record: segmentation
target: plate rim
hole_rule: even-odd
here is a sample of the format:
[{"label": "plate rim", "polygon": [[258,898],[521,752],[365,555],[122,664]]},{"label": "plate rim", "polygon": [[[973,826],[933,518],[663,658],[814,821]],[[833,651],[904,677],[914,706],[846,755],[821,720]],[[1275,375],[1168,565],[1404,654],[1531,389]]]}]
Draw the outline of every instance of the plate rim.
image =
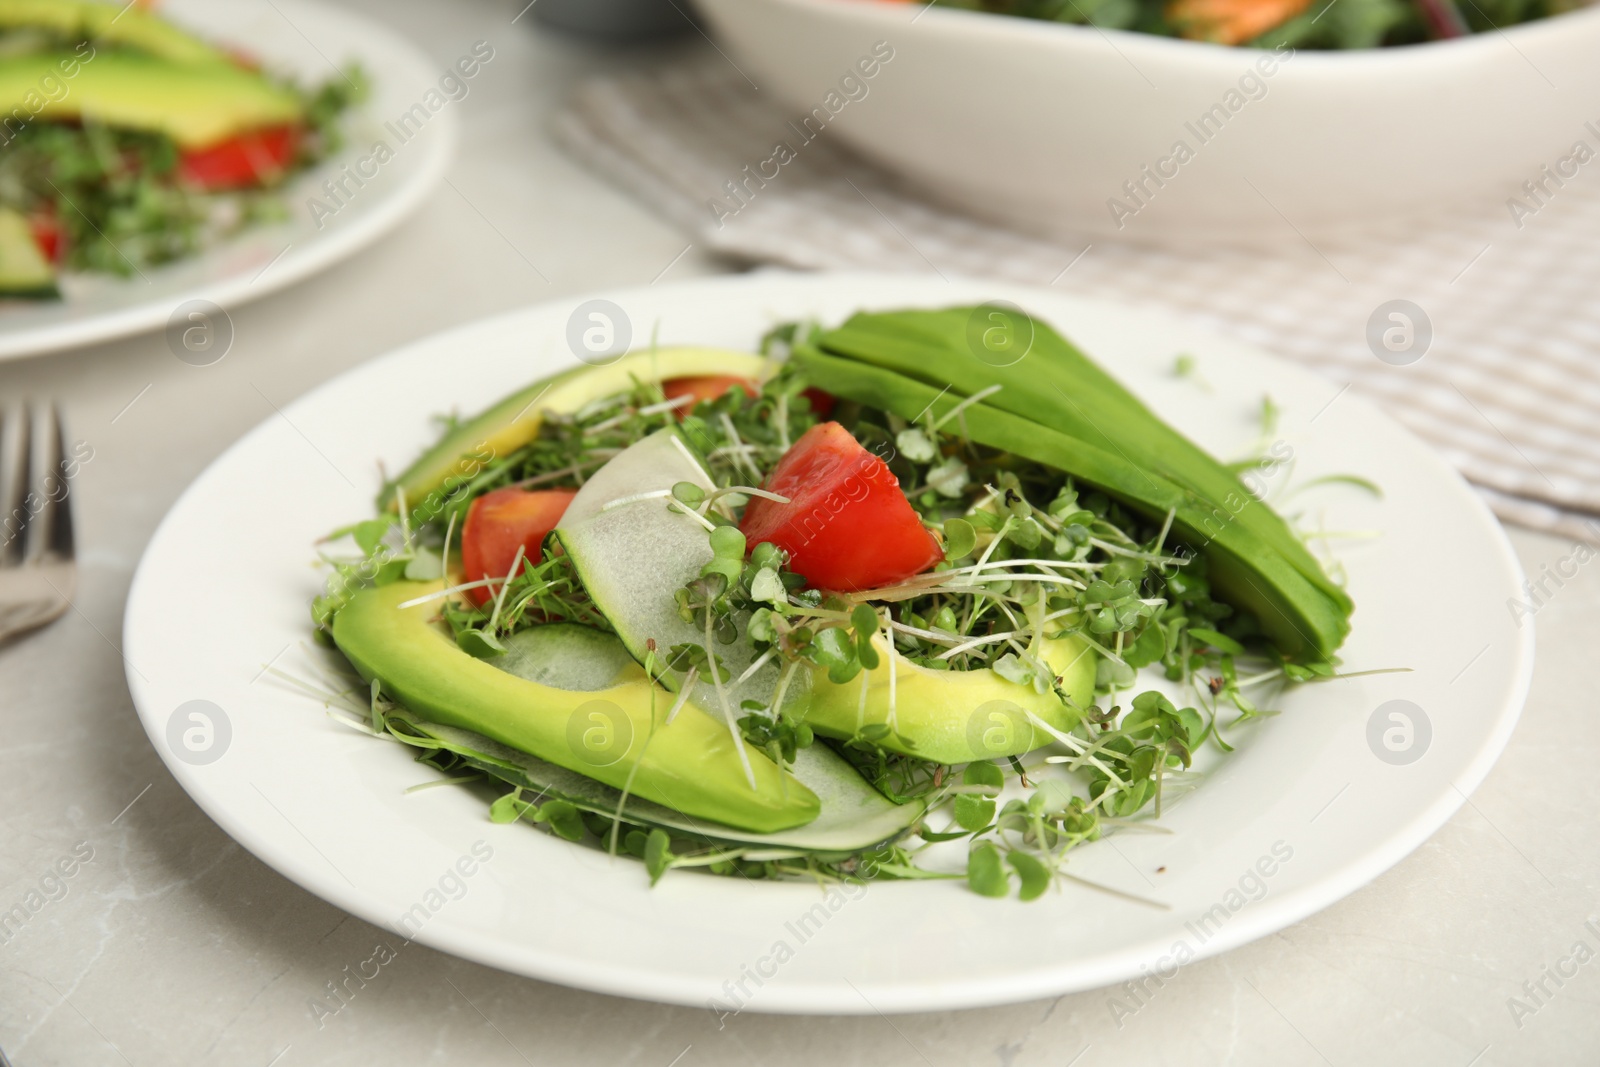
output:
[{"label": "plate rim", "polygon": [[[1309,885],[1269,895],[1254,903],[1193,953],[1196,961],[1237,948],[1306,918],[1360,889],[1417,849],[1466,803],[1505,749],[1527,702],[1534,666],[1536,628],[1532,619],[1517,629],[1505,692],[1492,721],[1451,785],[1378,840]],[[789,981],[764,987],[761,997],[739,1009],[761,1014],[830,1014],[913,1013],[986,1007],[1108,987],[1131,976],[1171,939],[1163,932],[1152,940],[1134,941],[1093,956],[1094,975],[1083,959],[963,980],[839,986],[838,982]],[[794,286],[797,301],[806,285],[866,287],[875,282],[980,285],[1007,296],[1034,293],[1153,320],[1261,357],[1296,374],[1321,379],[1321,375],[1250,343],[1171,315],[1113,300],[981,278],[889,272],[796,272],[769,270],[743,274],[705,276],[665,286],[634,286],[571,294],[478,318],[415,339],[347,369],[283,406],[291,417],[298,405],[383,361],[488,331],[548,308],[602,297],[626,306],[630,296],[709,288],[758,288],[776,279]],[[509,947],[476,930],[428,925],[408,939],[503,971],[608,995],[692,1007],[707,1007],[706,990],[691,977],[594,961],[524,943]],[[130,662],[125,657],[125,672],[138,716],[167,769],[214,822],[276,872],[315,895],[379,927],[393,931],[380,897],[281,858],[275,845],[209,795],[195,769],[175,759],[160,742],[160,726]],[[1497,559],[1519,580],[1525,575],[1507,534],[1480,495],[1437,451],[1371,401],[1357,396],[1356,402],[1415,444],[1454,493],[1478,515]],[[213,471],[274,423],[272,415],[258,422],[213,460],[177,497],[151,537],[132,579],[124,615],[124,647],[146,594],[147,562],[177,513]]]}]

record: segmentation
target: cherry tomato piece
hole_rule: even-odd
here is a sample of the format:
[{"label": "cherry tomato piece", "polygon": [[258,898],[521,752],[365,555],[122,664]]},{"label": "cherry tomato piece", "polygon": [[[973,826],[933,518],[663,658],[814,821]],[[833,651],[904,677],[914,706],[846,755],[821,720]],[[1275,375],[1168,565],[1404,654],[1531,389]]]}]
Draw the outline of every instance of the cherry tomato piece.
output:
[{"label": "cherry tomato piece", "polygon": [[[505,579],[520,547],[524,548],[524,557],[533,565],[541,563],[543,539],[556,527],[577,491],[569,489],[530,491],[515,487],[493,490],[472,502],[461,532],[461,549],[464,580],[470,582],[490,578]],[[498,586],[486,586],[467,590],[466,594],[480,607],[490,601],[498,591]]]},{"label": "cherry tomato piece", "polygon": [[179,173],[183,180],[206,190],[221,190],[269,184],[281,177],[293,163],[299,148],[301,129],[296,125],[286,125],[250,131],[207,147],[183,152],[179,164]]},{"label": "cherry tomato piece", "polygon": [[790,499],[788,504],[752,497],[740,525],[750,546],[767,540],[790,554],[789,568],[805,577],[811,586],[845,593],[893,584],[928,569],[944,555],[938,541],[924,526],[884,461],[864,448],[839,423],[826,422],[809,429],[777,462],[763,488]]},{"label": "cherry tomato piece", "polygon": [[740,388],[750,397],[756,396],[758,391],[755,383],[749,379],[732,375],[705,375],[674,378],[663,381],[661,385],[666,400],[677,400],[681,398],[691,398],[693,403],[683,404],[677,409],[680,414],[687,413],[695,404],[715,401],[732,389]]}]

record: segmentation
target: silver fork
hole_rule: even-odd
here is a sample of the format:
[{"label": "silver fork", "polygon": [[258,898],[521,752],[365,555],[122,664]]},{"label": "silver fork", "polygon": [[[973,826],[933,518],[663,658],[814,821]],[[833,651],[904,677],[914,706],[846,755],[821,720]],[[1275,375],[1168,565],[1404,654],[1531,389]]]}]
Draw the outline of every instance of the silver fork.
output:
[{"label": "silver fork", "polygon": [[25,405],[0,412],[0,642],[51,622],[67,611],[77,583],[68,467],[63,430],[58,408],[38,409]]}]

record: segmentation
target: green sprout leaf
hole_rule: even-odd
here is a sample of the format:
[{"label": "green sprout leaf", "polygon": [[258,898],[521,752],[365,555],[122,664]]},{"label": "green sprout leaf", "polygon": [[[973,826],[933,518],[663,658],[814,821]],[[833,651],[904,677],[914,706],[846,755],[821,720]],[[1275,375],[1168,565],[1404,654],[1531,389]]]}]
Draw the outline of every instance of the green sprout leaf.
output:
[{"label": "green sprout leaf", "polygon": [[838,685],[850,681],[860,669],[856,646],[849,632],[841,627],[827,627],[817,632],[806,651],[812,660],[828,669],[830,680]]},{"label": "green sprout leaf", "polygon": [[984,787],[990,796],[998,795],[1004,783],[1004,773],[1000,767],[992,763],[984,762],[975,762],[967,766],[962,775],[962,784]]},{"label": "green sprout leaf", "polygon": [[945,548],[945,558],[950,561],[959,560],[971,554],[976,546],[976,530],[970,522],[960,518],[952,518],[945,521],[943,525]]},{"label": "green sprout leaf", "polygon": [[1031,685],[1034,679],[1034,671],[1014,653],[1006,653],[994,662],[992,669],[1001,677],[1009,681],[1023,685]]},{"label": "green sprout leaf", "polygon": [[666,832],[658,828],[650,831],[646,840],[644,851],[644,860],[653,887],[676,858],[670,850],[670,838]]},{"label": "green sprout leaf", "polygon": [[583,837],[584,827],[579,810],[569,802],[562,800],[550,800],[540,807],[534,820],[547,823],[556,834],[569,841],[578,841]]},{"label": "green sprout leaf", "polygon": [[521,799],[520,790],[514,790],[496,799],[490,806],[490,818],[492,823],[503,824],[515,822],[531,811],[535,811],[537,807],[534,803]]},{"label": "green sprout leaf", "polygon": [[955,821],[967,831],[980,832],[989,826],[995,815],[995,802],[992,798],[971,794],[959,794],[955,800],[953,810]]},{"label": "green sprout leaf", "polygon": [[1052,878],[1051,871],[1041,860],[1031,853],[1013,850],[1007,857],[1010,865],[1018,874],[1020,882],[1019,900],[1029,901],[1039,898],[1048,888]]},{"label": "green sprout leaf", "polygon": [[969,854],[967,878],[969,886],[975,893],[990,897],[1005,897],[1010,891],[1009,875],[1005,871],[999,850],[994,844],[985,842],[973,848]]},{"label": "green sprout leaf", "polygon": [[506,648],[495,636],[486,631],[474,629],[465,629],[456,634],[456,641],[461,650],[478,659],[489,659],[506,653]]}]

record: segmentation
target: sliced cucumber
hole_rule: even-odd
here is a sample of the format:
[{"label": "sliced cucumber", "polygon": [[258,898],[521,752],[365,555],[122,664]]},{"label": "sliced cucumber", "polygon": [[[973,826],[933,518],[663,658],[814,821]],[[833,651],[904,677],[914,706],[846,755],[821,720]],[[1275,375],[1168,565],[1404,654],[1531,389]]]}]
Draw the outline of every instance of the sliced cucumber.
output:
[{"label": "sliced cucumber", "polygon": [[[716,485],[674,427],[654,433],[621,452],[591,477],[570,504],[555,532],[595,605],[604,613],[633,657],[644,663],[653,640],[658,664],[675,644],[705,645],[723,661],[726,670],[720,695],[713,679],[699,679],[690,698],[713,715],[726,703],[737,717],[741,700],[770,701],[780,670],[769,662],[742,682],[737,681],[756,659],[748,641],[720,644],[678,614],[674,593],[696,577],[713,556],[705,526],[658,495],[685,481],[710,492]],[[785,705],[804,699],[809,687],[809,671],[798,672],[786,692]],[[676,690],[684,676],[665,671],[662,683]],[[742,631],[745,619],[734,618]]]},{"label": "sliced cucumber", "polygon": [[562,690],[591,692],[612,688],[636,661],[615,636],[586,626],[568,623],[554,623],[520,631],[504,639],[505,653],[485,661],[502,670],[538,684]]},{"label": "sliced cucumber", "polygon": [[35,242],[28,221],[17,212],[0,208],[0,298],[48,299],[59,296],[53,268]]},{"label": "sliced cucumber", "polygon": [[[812,790],[821,802],[820,815],[803,827],[771,833],[753,833],[699,820],[630,794],[622,809],[624,820],[712,843],[755,845],[812,853],[843,854],[866,850],[905,835],[927,810],[920,799],[898,806],[878,793],[843,758],[819,742],[799,751],[792,769],[795,779]],[[545,795],[546,799],[563,798],[583,809],[606,816],[616,815],[621,791],[466,730],[424,721],[406,711],[391,713],[433,744],[499,779]]]}]

